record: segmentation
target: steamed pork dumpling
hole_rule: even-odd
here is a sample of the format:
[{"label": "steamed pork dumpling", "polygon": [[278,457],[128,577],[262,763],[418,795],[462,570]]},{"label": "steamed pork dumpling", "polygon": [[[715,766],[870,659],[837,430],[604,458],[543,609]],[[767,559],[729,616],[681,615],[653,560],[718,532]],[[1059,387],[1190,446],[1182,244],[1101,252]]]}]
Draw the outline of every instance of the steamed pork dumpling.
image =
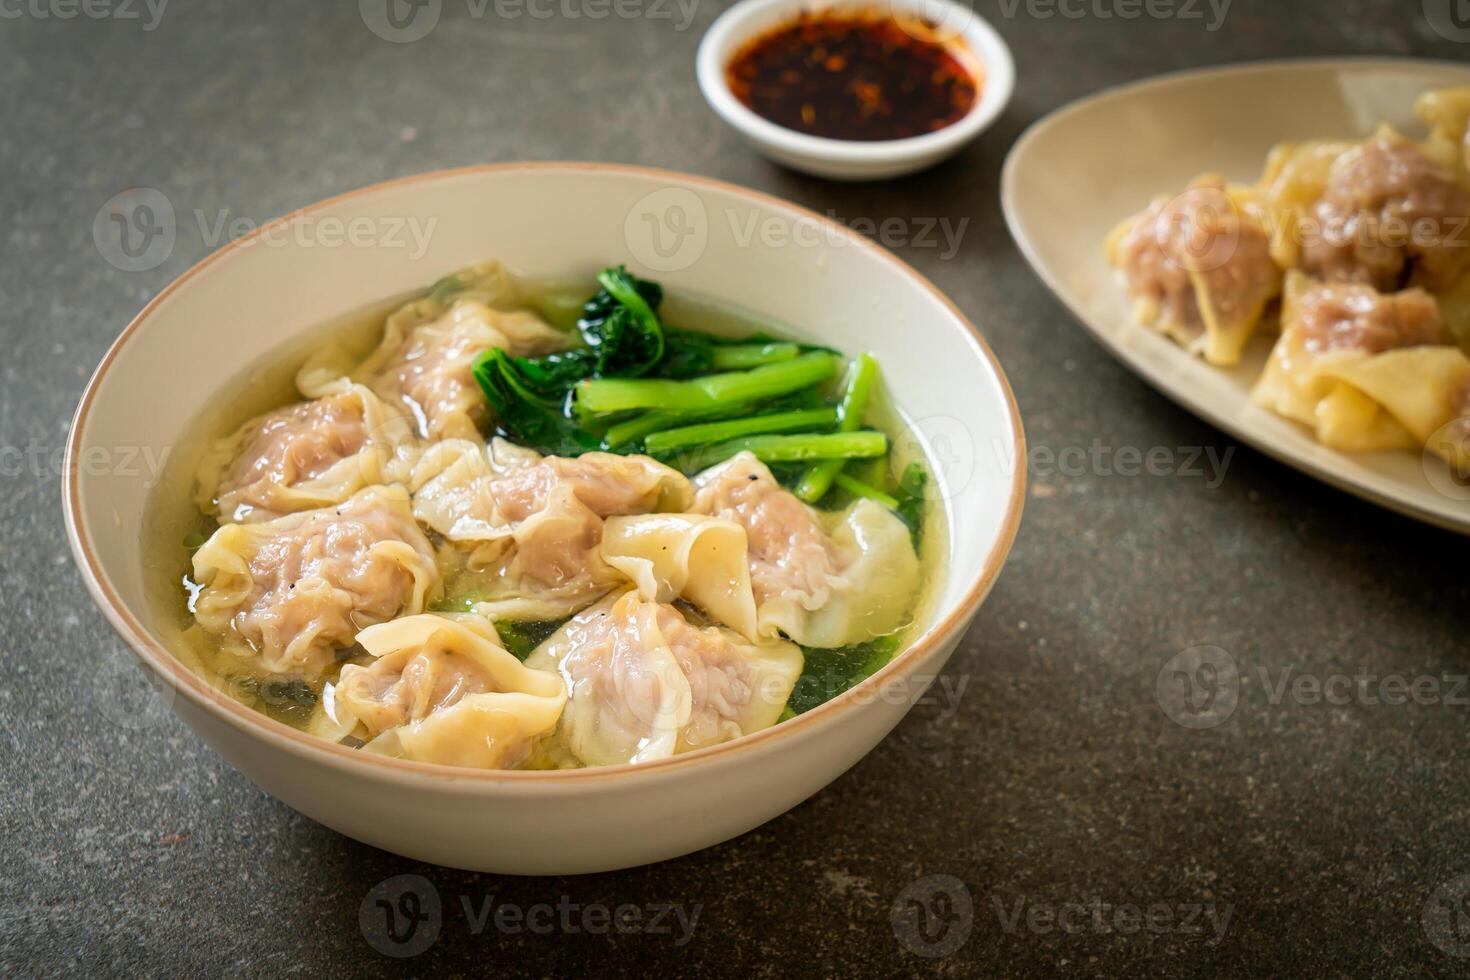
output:
[{"label": "steamed pork dumpling", "polygon": [[207,631],[219,635],[226,650],[254,659],[268,672],[315,677],[336,662],[337,651],[351,646],[359,629],[403,615],[421,613],[440,583],[432,547],[412,518],[407,493],[400,486],[367,488],[336,507],[295,513],[268,522],[224,525],[193,555],[193,572],[202,586],[194,607],[196,622]]},{"label": "steamed pork dumpling", "polygon": [[[377,350],[350,374],[354,380],[361,381],[389,403],[411,414],[419,435],[427,439],[476,438],[489,421],[490,409],[472,373],[473,361],[488,348],[501,348],[517,356],[541,355],[565,348],[568,337],[527,311],[507,312],[496,307],[515,304],[516,294],[512,280],[500,265],[494,263],[458,273],[441,282],[428,296],[408,304],[387,318],[384,336]],[[342,353],[330,350],[308,364],[298,376],[298,387],[310,397],[342,374]]]},{"label": "steamed pork dumpling", "polygon": [[892,513],[872,500],[861,499],[841,514],[820,514],[780,486],[766,466],[750,453],[743,453],[697,477],[694,512],[732,521],[746,530],[750,579],[761,632],[768,634],[776,629],[806,646],[833,648],[863,642],[903,627],[919,593],[919,564],[907,526]]},{"label": "steamed pork dumpling", "polygon": [[1459,390],[1470,380],[1470,360],[1451,344],[1435,299],[1418,288],[1385,295],[1364,284],[1320,283],[1294,272],[1288,283],[1283,316],[1283,333],[1252,396],[1257,403],[1314,428],[1320,441],[1344,452],[1424,448],[1433,434],[1453,419]]},{"label": "steamed pork dumpling", "polygon": [[408,421],[365,387],[342,381],[329,393],[310,401],[294,404],[253,419],[214,445],[204,458],[199,471],[199,505],[204,512],[216,515],[221,522],[264,521],[283,514],[337,504],[364,487],[406,479],[416,442]]},{"label": "steamed pork dumpling", "polygon": [[1453,286],[1470,268],[1470,241],[1465,228],[1470,215],[1470,194],[1454,172],[1459,160],[1436,160],[1422,147],[1388,130],[1334,161],[1321,198],[1314,207],[1315,240],[1304,243],[1301,252],[1302,270],[1325,281],[1360,283],[1388,293],[1413,284],[1437,291]]},{"label": "steamed pork dumpling", "polygon": [[694,626],[672,605],[642,600],[634,591],[610,597],[576,616],[531,654],[526,666],[560,675],[570,696],[556,736],[567,751],[584,766],[645,762],[712,745],[769,727],[777,722],[803,667],[802,652],[793,644],[778,640],[755,645],[728,629]]},{"label": "steamed pork dumpling", "polygon": [[1184,193],[1172,199],[1161,199],[1116,230],[1107,245],[1109,260],[1122,271],[1141,322],[1156,328],[1217,366],[1236,364],[1268,305],[1281,291],[1281,274],[1272,257],[1271,241],[1261,219],[1262,209],[1242,190],[1228,187],[1222,177],[1208,175],[1195,180]]},{"label": "steamed pork dumpling", "polygon": [[488,447],[466,441],[443,442],[425,456],[414,475],[414,514],[423,523],[439,533],[459,551],[475,589],[487,602],[478,608],[497,618],[542,619],[562,617],[599,597],[620,581],[617,573],[603,562],[599,554],[605,517],[686,507],[693,493],[685,476],[647,457],[589,453],[576,458],[544,457],[496,438]]},{"label": "steamed pork dumpling", "polygon": [[481,768],[511,768],[526,761],[534,740],[553,731],[567,698],[558,678],[526,667],[504,649],[492,625],[477,616],[420,614],[369,627],[357,635],[357,643],[376,659],[369,665],[345,665],[333,692],[334,712],[344,731],[360,731],[367,739],[365,751],[425,762]]}]

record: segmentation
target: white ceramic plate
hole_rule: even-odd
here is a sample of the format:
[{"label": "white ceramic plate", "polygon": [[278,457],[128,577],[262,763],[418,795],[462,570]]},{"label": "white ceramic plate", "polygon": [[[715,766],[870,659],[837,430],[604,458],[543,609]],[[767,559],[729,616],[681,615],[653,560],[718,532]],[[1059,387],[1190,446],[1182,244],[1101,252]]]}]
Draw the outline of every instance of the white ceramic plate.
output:
[{"label": "white ceramic plate", "polygon": [[1271,338],[1258,337],[1240,366],[1227,372],[1210,366],[1133,320],[1130,302],[1103,255],[1103,242],[1111,228],[1161,193],[1181,190],[1191,178],[1210,170],[1247,183],[1259,178],[1269,149],[1278,142],[1367,136],[1384,120],[1416,136],[1423,131],[1411,112],[1416,96],[1426,88],[1470,84],[1470,65],[1399,59],[1336,59],[1261,63],[1168,75],[1104,92],[1061,109],[1032,126],[1010,153],[1003,176],[1003,206],[1014,237],[1037,273],[1064,304],[1125,365],[1177,403],[1244,442],[1315,477],[1403,514],[1463,533],[1470,533],[1470,489],[1456,484],[1440,459],[1404,453],[1344,454],[1319,445],[1307,429],[1252,405],[1248,396],[1270,350]]}]

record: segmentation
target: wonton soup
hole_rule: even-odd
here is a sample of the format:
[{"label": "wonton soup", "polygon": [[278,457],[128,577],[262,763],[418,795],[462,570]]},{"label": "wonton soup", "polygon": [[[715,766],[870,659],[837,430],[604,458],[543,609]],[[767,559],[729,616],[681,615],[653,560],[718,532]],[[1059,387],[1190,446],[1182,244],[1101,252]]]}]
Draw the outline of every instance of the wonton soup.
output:
[{"label": "wonton soup", "polygon": [[177,654],[211,684],[281,722],[369,753],[462,767],[547,769],[645,762],[730,740],[780,723],[841,693],[890,662],[923,619],[943,557],[942,509],[926,499],[927,470],[884,391],[876,359],[785,340],[743,316],[690,302],[665,301],[661,287],[615,266],[577,289],[522,284],[493,262],[446,277],[421,296],[332,323],[252,369],[172,459],[151,511],[149,573]]}]

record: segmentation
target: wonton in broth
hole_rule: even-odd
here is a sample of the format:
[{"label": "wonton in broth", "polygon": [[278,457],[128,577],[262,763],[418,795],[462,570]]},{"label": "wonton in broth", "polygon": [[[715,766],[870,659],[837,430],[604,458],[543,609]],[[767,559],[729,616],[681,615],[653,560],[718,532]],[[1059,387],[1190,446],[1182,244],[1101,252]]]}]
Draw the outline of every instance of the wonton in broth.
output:
[{"label": "wonton in broth", "polygon": [[742,737],[810,709],[865,678],[892,659],[918,616],[935,549],[922,462],[898,459],[876,362],[747,330],[741,339],[668,326],[661,286],[611,267],[572,319],[560,297],[526,291],[497,263],[459,271],[376,322],[371,351],[356,350],[345,332],[295,362],[290,392],[250,417],[212,426],[184,472],[161,490],[159,559],[171,604],[182,601],[180,654],[200,674],[244,702],[312,734],[380,755],[476,768],[559,768],[645,762]]}]

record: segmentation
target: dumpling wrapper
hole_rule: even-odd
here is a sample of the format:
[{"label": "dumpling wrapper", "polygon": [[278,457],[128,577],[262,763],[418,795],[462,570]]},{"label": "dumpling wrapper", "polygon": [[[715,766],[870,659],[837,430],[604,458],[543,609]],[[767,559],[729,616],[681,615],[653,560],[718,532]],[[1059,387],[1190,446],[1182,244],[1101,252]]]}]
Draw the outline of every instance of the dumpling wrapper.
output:
[{"label": "dumpling wrapper", "polygon": [[503,648],[492,625],[477,616],[421,614],[370,627],[357,635],[357,642],[376,659],[370,666],[345,665],[334,691],[335,717],[345,731],[364,730],[370,737],[363,751],[424,762],[487,769],[516,767],[530,756],[533,742],[554,730],[567,699],[559,679],[528,668]]},{"label": "dumpling wrapper", "polygon": [[602,559],[632,581],[645,601],[670,602],[679,597],[693,603],[713,619],[754,641],[762,640],[749,573],[746,529],[732,520],[694,514],[658,514],[607,519],[602,540]]},{"label": "dumpling wrapper", "polygon": [[777,722],[801,673],[804,659],[799,648],[785,640],[754,644],[729,629],[691,625],[673,605],[642,600],[634,590],[610,596],[576,616],[532,653],[525,665],[560,677],[570,696],[555,737],[566,751],[583,765],[641,763],[720,743],[767,728]]}]

